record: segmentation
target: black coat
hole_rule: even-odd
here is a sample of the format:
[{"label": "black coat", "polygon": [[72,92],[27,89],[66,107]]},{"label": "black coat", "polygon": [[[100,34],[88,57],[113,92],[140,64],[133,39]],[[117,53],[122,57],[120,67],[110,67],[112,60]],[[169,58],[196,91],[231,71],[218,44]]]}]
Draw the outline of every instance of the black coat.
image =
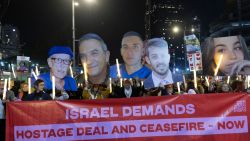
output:
[{"label": "black coat", "polygon": [[34,92],[30,94],[24,99],[25,101],[40,100],[52,100],[51,96],[43,91],[41,92],[36,93],[38,92]]},{"label": "black coat", "polygon": [[[112,93],[111,98],[126,98],[126,96],[124,92],[124,87],[116,86],[114,88],[113,95]],[[135,87],[131,86],[132,88],[132,92],[131,97],[140,97],[141,96],[141,92],[139,87]]]}]

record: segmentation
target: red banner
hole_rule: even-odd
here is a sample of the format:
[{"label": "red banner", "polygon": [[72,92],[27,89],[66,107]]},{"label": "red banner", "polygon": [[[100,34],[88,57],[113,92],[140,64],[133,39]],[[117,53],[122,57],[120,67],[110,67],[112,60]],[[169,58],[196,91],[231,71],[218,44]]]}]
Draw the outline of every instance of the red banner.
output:
[{"label": "red banner", "polygon": [[148,141],[159,141],[163,140],[180,141],[246,141],[250,139],[249,127],[250,113],[250,104],[249,96],[245,94],[207,94],[205,95],[183,95],[175,96],[147,97],[124,99],[91,100],[61,101],[43,101],[21,102],[9,102],[7,105],[7,114],[6,137],[7,141],[42,140],[100,140]]}]

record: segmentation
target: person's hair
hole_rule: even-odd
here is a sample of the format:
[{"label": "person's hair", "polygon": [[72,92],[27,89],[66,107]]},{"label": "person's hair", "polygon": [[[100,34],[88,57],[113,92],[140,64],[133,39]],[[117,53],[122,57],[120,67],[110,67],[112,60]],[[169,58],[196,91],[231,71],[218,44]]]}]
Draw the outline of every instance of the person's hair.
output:
[{"label": "person's hair", "polygon": [[245,90],[244,86],[244,82],[242,81],[236,80],[232,82],[232,90],[235,92],[244,92]]},{"label": "person's hair", "polygon": [[143,41],[143,39],[141,35],[142,34],[137,33],[139,32],[132,31],[128,31],[130,32],[126,32],[123,36],[123,38],[131,36],[135,36],[139,38],[140,38],[141,41]]},{"label": "person's hair", "polygon": [[26,82],[22,82],[19,87],[18,92],[20,92],[18,93],[23,92],[24,85],[28,85],[28,83]]},{"label": "person's hair", "polygon": [[24,85],[28,85],[28,83],[26,82],[22,82],[20,85],[21,90],[24,86]]},{"label": "person's hair", "polygon": [[[149,54],[149,53],[148,49],[153,47],[166,48],[168,49],[168,44],[164,39],[160,38],[151,38],[153,39],[149,39],[145,44],[145,53],[147,57]],[[166,53],[168,53],[167,51]]]},{"label": "person's hair", "polygon": [[205,90],[203,86],[202,85],[198,85],[197,88],[198,93],[200,94],[204,94],[205,92]]},{"label": "person's hair", "polygon": [[[206,68],[204,69],[203,70],[204,74],[213,75],[214,70],[216,67],[216,65],[214,59],[215,49],[214,42],[214,38],[216,37],[209,37],[207,38],[206,38],[202,45],[202,53],[203,53],[202,57],[203,63],[203,68]],[[246,60],[250,60],[250,57],[247,50],[247,46],[245,41],[244,38],[240,35],[236,36],[238,37],[240,44],[242,48],[242,51],[244,55],[244,59]],[[219,69],[218,74],[219,75],[223,74],[222,73]]]},{"label": "person's hair", "polygon": [[34,87],[37,88],[40,83],[45,82],[41,79],[37,79],[34,83]]},{"label": "person's hair", "polygon": [[222,89],[223,85],[226,85],[228,87],[229,91],[227,92],[231,92],[232,90],[231,86],[227,83],[221,83],[218,87],[218,92],[220,93],[224,93],[224,91]]},{"label": "person's hair", "polygon": [[103,52],[108,51],[107,45],[106,44],[102,38],[98,35],[94,33],[88,33],[84,35],[79,39],[79,46],[82,42],[93,39],[99,41],[101,44],[102,50],[105,51]]},{"label": "person's hair", "polygon": [[194,82],[190,81],[188,82],[187,83],[187,90],[191,89],[195,89],[195,87]]}]

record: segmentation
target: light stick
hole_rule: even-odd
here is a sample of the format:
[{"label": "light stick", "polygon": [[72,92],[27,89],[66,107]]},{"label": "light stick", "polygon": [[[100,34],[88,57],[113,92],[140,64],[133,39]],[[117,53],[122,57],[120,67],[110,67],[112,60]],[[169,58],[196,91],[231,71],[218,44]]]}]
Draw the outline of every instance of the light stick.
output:
[{"label": "light stick", "polygon": [[110,93],[112,93],[112,80],[113,79],[109,78],[110,83],[109,84],[110,89]]},{"label": "light stick", "polygon": [[120,78],[120,87],[124,86],[123,85],[123,80],[124,79]]},{"label": "light stick", "polygon": [[218,71],[220,67],[223,57],[223,54],[221,54],[219,60],[218,64],[215,70],[214,76],[217,76]]},{"label": "light stick", "polygon": [[227,84],[231,83],[230,82],[230,76],[228,76],[227,79]]},{"label": "light stick", "polygon": [[16,78],[16,74],[15,73],[13,64],[11,64],[11,66],[14,78]]},{"label": "light stick", "polygon": [[194,74],[193,72],[194,78],[194,85],[197,90],[197,80],[196,69],[196,65],[194,68]]},{"label": "light stick", "polygon": [[5,79],[4,84],[3,96],[3,100],[6,100],[6,96],[7,88],[7,81],[9,80]]},{"label": "light stick", "polygon": [[185,75],[183,75],[183,81],[185,90],[187,86],[185,85],[187,85],[186,82]]},{"label": "light stick", "polygon": [[205,77],[206,82],[209,87],[209,82],[207,77]]},{"label": "light stick", "polygon": [[37,80],[38,79],[37,76],[33,70],[32,68],[31,72],[35,79]]},{"label": "light stick", "polygon": [[88,81],[87,69],[87,65],[86,62],[83,63],[84,71],[84,76],[85,82],[87,85]]},{"label": "light stick", "polygon": [[118,75],[117,73],[118,78],[121,78],[120,67],[119,66],[119,62],[117,58],[116,60],[117,71]]},{"label": "light stick", "polygon": [[11,88],[11,78],[9,76],[8,81],[8,90],[12,89]]},{"label": "light stick", "polygon": [[248,89],[250,85],[249,80],[250,82],[250,76],[248,74],[247,79],[247,87]]},{"label": "light stick", "polygon": [[179,95],[180,93],[180,82],[177,82],[177,87]]},{"label": "light stick", "polygon": [[73,75],[73,71],[71,66],[69,68],[70,70],[70,74],[72,78],[74,78]]},{"label": "light stick", "polygon": [[28,81],[28,93],[31,94],[31,78],[29,76]]},{"label": "light stick", "polygon": [[55,76],[52,76],[52,98],[54,101],[55,97]]},{"label": "light stick", "polygon": [[38,65],[36,65],[36,68],[35,72],[36,70],[36,75],[39,76],[40,74],[38,69]]}]

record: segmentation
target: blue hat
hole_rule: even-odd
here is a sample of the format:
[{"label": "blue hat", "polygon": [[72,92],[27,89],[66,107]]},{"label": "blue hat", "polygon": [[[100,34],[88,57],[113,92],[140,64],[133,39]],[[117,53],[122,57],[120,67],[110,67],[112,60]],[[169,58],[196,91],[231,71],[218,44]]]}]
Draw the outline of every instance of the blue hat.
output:
[{"label": "blue hat", "polygon": [[73,58],[73,53],[70,47],[66,46],[54,46],[51,48],[50,49],[48,53],[48,57],[49,57],[55,54],[66,54],[70,55],[71,58]]}]

